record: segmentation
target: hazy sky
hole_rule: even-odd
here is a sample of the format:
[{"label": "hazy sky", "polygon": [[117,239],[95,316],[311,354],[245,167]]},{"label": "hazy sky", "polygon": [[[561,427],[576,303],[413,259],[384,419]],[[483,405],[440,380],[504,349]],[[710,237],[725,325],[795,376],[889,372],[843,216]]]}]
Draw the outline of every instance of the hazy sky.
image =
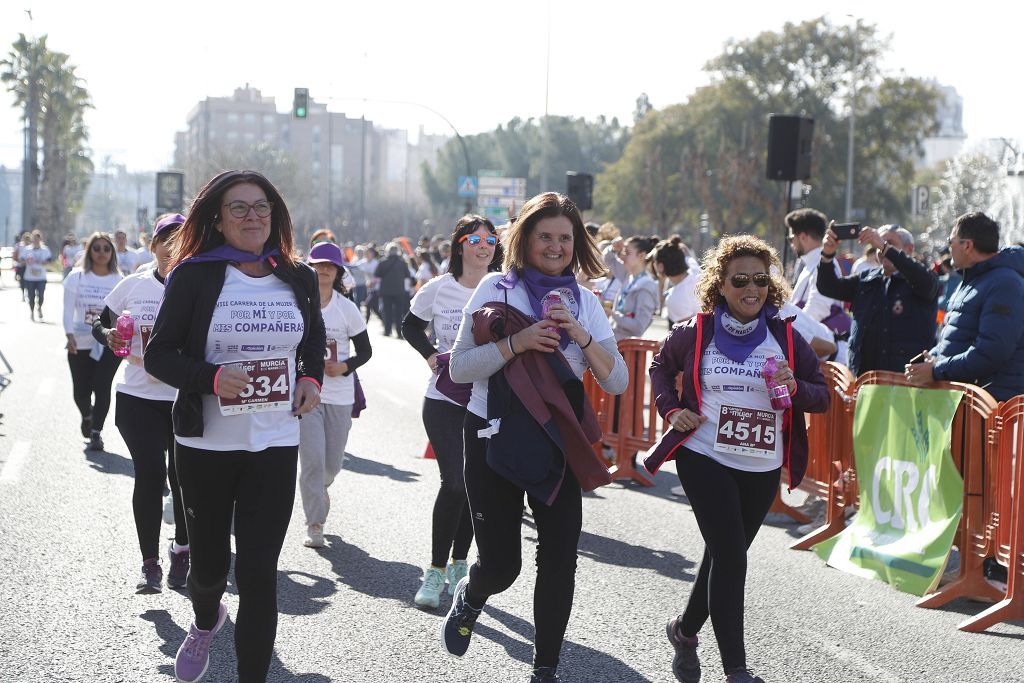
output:
[{"label": "hazy sky", "polygon": [[[188,111],[205,96],[227,96],[246,82],[275,98],[280,111],[290,110],[293,87],[308,87],[315,100],[328,101],[330,110],[358,116],[364,112],[378,124],[416,130],[421,123],[430,132],[448,132],[444,121],[417,107],[363,103],[362,98],[414,101],[442,112],[463,134],[485,131],[514,116],[535,117],[544,114],[546,25],[549,12],[551,29],[549,110],[552,114],[594,117],[602,113],[629,122],[637,94],[647,92],[656,108],[682,101],[707,79],[701,66],[720,52],[724,42],[824,14],[836,23],[852,22],[851,13],[893,37],[883,68],[953,85],[964,98],[964,126],[970,137],[1024,137],[1024,81],[1021,77],[1024,2],[966,2],[828,1],[807,3],[723,2],[560,0],[390,2],[386,0],[222,3],[212,0],[131,1],[5,0],[0,4],[0,55],[20,33],[47,35],[49,48],[70,54],[96,105],[87,118],[98,167],[106,155],[134,170],[156,170],[170,165],[175,131],[184,130]],[[22,125],[9,93],[0,94],[0,163],[19,167],[23,148]]]}]

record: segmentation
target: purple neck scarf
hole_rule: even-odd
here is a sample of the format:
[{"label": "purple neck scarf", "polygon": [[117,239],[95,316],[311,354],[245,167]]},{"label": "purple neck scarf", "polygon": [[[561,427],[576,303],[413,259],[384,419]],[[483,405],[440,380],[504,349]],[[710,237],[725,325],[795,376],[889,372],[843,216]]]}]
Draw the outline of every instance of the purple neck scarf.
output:
[{"label": "purple neck scarf", "polygon": [[[534,316],[538,321],[542,319],[542,300],[547,293],[553,290],[560,290],[563,296],[568,302],[568,307],[572,315],[578,319],[580,314],[580,291],[575,277],[569,268],[559,276],[544,275],[532,267],[526,266],[521,275],[514,270],[505,275],[496,285],[501,288],[510,289],[515,287],[518,282],[522,282],[533,312]],[[563,351],[571,341],[566,331],[560,330],[560,347]]]},{"label": "purple neck scarf", "polygon": [[767,304],[762,307],[753,329],[744,334],[736,334],[740,331],[737,323],[722,305],[716,305],[714,312],[714,341],[718,349],[727,357],[734,362],[742,364],[757,347],[765,341],[768,332],[767,323],[768,317],[774,317],[778,311],[774,306]]},{"label": "purple neck scarf", "polygon": [[226,261],[240,263],[249,263],[262,261],[281,254],[277,247],[265,247],[263,253],[258,255],[240,250],[227,244],[223,244],[195,255],[179,263],[168,274],[166,278],[168,282],[179,266],[188,263],[198,263]]}]

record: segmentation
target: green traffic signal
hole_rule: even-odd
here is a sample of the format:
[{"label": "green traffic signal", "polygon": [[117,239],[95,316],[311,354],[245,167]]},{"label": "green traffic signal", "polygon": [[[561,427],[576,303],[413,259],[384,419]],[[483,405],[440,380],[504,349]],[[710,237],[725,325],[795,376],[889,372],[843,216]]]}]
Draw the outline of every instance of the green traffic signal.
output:
[{"label": "green traffic signal", "polygon": [[294,88],[293,111],[293,117],[302,119],[307,117],[309,98],[309,92],[307,88]]}]

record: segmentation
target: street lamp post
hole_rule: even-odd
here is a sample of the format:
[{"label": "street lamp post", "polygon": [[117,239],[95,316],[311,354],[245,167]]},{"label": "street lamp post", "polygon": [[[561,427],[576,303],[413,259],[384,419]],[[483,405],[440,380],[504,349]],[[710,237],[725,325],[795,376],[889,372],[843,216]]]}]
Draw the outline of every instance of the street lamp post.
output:
[{"label": "street lamp post", "polygon": [[857,18],[852,36],[853,44],[853,67],[851,71],[851,95],[847,147],[847,170],[845,200],[845,220],[851,220],[853,197],[854,151],[857,87],[857,74],[859,58],[859,33],[860,19]]}]

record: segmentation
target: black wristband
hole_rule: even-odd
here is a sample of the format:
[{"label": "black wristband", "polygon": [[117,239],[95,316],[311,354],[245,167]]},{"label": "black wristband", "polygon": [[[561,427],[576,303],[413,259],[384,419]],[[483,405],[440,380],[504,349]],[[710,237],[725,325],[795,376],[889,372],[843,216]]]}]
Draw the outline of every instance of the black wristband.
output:
[{"label": "black wristband", "polygon": [[590,346],[593,341],[593,335],[591,334],[590,333],[590,337],[586,345],[580,346],[581,350],[585,350],[586,348]]},{"label": "black wristband", "polygon": [[512,338],[511,340],[512,335],[509,335],[506,339],[508,348],[514,357],[518,355],[516,351],[514,349],[512,343]]}]

